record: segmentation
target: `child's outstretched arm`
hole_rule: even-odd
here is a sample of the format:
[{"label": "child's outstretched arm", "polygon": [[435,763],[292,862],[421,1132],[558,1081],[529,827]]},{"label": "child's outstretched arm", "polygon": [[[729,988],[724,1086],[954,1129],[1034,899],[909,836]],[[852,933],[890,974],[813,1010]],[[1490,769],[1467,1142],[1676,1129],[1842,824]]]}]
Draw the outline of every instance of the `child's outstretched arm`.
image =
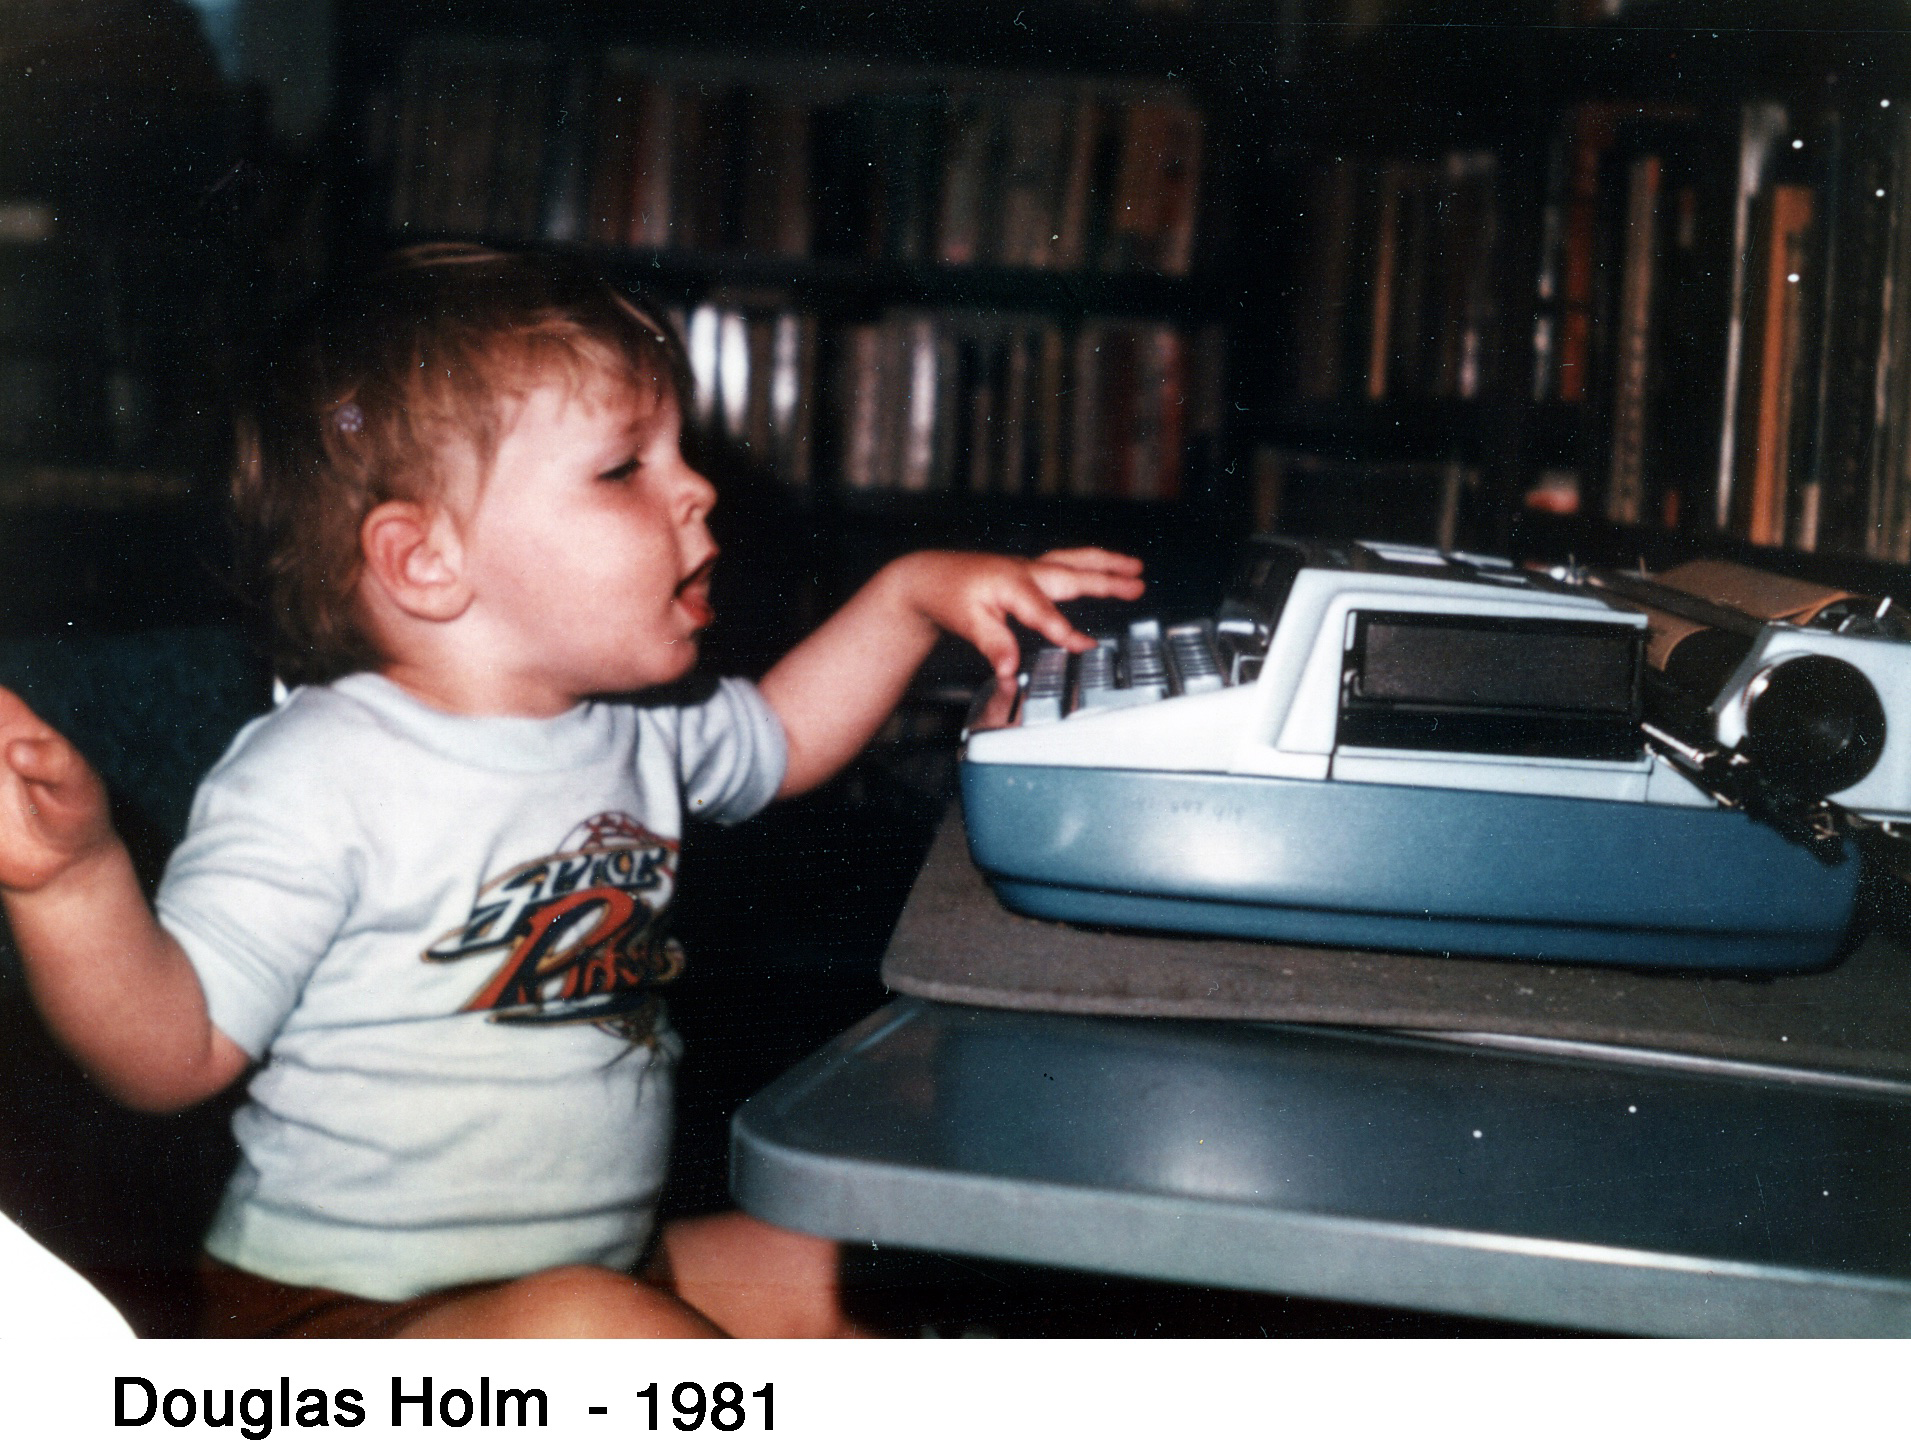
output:
[{"label": "child's outstretched arm", "polygon": [[1093,644],[1057,610],[1054,602],[1084,596],[1135,599],[1143,592],[1141,561],[1094,547],[1053,551],[1033,560],[974,553],[922,552],[893,561],[765,676],[760,688],[783,723],[789,744],[789,763],[779,798],[797,794],[821,784],[849,762],[888,717],[943,629],[971,641],[991,664],[1001,687],[1013,688],[1020,654],[1008,621],[1012,617],[1058,645],[1080,651]]},{"label": "child's outstretched arm", "polygon": [[159,925],[146,903],[127,852],[111,826],[104,788],[80,754],[9,692],[0,688],[0,891],[36,1004],[57,1039],[109,1093],[130,1105],[152,1110],[177,1109],[211,1096],[235,1079],[249,1063],[244,1051],[212,1025],[197,977],[181,947]]}]

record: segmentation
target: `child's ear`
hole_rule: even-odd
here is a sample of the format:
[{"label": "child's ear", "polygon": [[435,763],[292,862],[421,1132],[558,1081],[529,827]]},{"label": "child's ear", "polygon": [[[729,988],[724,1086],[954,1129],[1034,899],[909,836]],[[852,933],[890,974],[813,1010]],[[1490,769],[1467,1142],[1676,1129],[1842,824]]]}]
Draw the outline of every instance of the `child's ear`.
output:
[{"label": "child's ear", "polygon": [[459,616],[470,603],[470,591],[463,576],[461,539],[448,511],[409,501],[394,500],[379,504],[367,515],[361,527],[361,545],[366,575],[401,611],[426,621],[447,622]]}]

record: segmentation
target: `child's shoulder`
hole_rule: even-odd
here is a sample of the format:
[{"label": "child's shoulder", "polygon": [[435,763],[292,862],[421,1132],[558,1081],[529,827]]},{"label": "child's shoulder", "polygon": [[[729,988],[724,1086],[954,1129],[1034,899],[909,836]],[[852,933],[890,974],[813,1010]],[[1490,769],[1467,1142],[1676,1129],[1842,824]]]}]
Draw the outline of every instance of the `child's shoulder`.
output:
[{"label": "child's shoulder", "polygon": [[330,685],[293,688],[271,711],[248,722],[240,729],[207,779],[248,788],[275,787],[329,787],[349,779],[364,751],[353,743],[383,731],[377,710],[349,689]]}]

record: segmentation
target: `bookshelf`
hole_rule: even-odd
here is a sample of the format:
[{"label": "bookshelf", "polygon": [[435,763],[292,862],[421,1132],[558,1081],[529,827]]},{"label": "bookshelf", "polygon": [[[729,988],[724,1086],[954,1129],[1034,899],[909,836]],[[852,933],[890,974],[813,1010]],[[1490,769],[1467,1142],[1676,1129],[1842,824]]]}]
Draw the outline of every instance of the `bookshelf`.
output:
[{"label": "bookshelf", "polygon": [[1092,540],[1178,557],[1209,556],[1214,574],[1243,526],[1243,486],[1227,440],[1229,184],[1241,113],[1218,100],[1242,55],[1210,15],[1142,5],[795,7],[731,3],[701,9],[591,2],[544,11],[507,4],[341,5],[336,138],[339,251],[366,255],[409,239],[468,238],[573,251],[673,310],[691,352],[705,461],[726,490],[725,510],[807,551],[816,607],[825,607],[895,550],[935,544],[1035,548]]},{"label": "bookshelf", "polygon": [[250,121],[244,104],[226,90],[189,12],[143,6],[33,7],[10,23],[0,45],[8,64],[0,89],[0,253],[0,589],[0,633],[12,635],[197,622],[224,612],[215,499],[225,471],[227,384],[237,365],[241,290],[257,270],[230,224],[235,197],[214,187],[243,149]]},{"label": "bookshelf", "polygon": [[1293,132],[1271,153],[1263,195],[1286,197],[1273,241],[1284,277],[1254,298],[1269,323],[1253,372],[1255,510],[1260,516],[1363,515],[1367,526],[1550,559],[1665,565],[1701,551],[1902,593],[1911,556],[1904,434],[1911,411],[1903,306],[1911,254],[1911,22],[1886,5],[1705,5],[1638,1],[1581,24],[1569,6],[1396,6],[1375,26],[1311,28],[1294,68],[1304,104],[1325,118]]},{"label": "bookshelf", "polygon": [[339,236],[347,252],[432,236],[474,236],[576,249],[675,308],[693,347],[713,458],[815,554],[823,601],[894,548],[938,542],[1026,548],[1096,536],[1213,577],[1233,540],[1253,525],[1365,533],[1612,563],[1716,552],[1811,573],[1894,583],[1911,559],[1911,378],[1892,339],[1911,325],[1883,296],[1911,293],[1910,132],[1911,72],[1911,27],[1890,6],[1509,0],[1488,7],[1402,0],[790,7],[734,0],[697,10],[590,2],[540,11],[496,0],[340,6]]}]

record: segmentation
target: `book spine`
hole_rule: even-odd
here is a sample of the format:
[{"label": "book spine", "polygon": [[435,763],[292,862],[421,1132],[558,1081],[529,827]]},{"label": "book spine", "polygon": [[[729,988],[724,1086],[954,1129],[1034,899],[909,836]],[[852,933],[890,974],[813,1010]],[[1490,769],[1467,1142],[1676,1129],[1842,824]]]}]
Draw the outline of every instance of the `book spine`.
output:
[{"label": "book spine", "polygon": [[591,197],[591,139],[594,133],[596,68],[588,59],[575,58],[566,69],[561,102],[551,124],[549,178],[543,194],[540,231],[545,240],[560,243],[578,243],[588,238]]},{"label": "book spine", "polygon": [[1823,325],[1812,478],[1820,494],[1817,544],[1831,551],[1862,553],[1869,547],[1868,468],[1875,418],[1875,371],[1886,311],[1884,288],[1889,246],[1891,163],[1889,113],[1859,102],[1837,117],[1826,223],[1821,311]]},{"label": "book spine", "polygon": [[641,97],[641,82],[621,56],[607,57],[598,72],[589,175],[590,181],[583,239],[602,245],[627,245],[636,169],[635,144]]},{"label": "book spine", "polygon": [[1535,303],[1530,397],[1534,403],[1543,403],[1558,395],[1557,351],[1560,334],[1560,304],[1568,182],[1568,148],[1563,137],[1555,136],[1548,155],[1540,217],[1539,256],[1534,285]]},{"label": "book spine", "polygon": [[495,184],[496,142],[501,106],[500,63],[495,57],[461,56],[451,67],[444,132],[450,155],[439,228],[464,235],[482,235],[488,221],[488,198]]},{"label": "book spine", "polygon": [[1882,283],[1881,334],[1874,371],[1874,429],[1868,521],[1872,556],[1891,562],[1911,562],[1911,489],[1907,489],[1906,468],[1911,465],[1911,118],[1901,117],[1896,132],[1888,200],[1890,207],[1888,251]]},{"label": "book spine", "polygon": [[992,369],[995,351],[994,340],[985,331],[969,330],[958,341],[958,363],[961,391],[961,434],[955,463],[966,491],[983,496],[993,491],[993,458],[996,417],[996,389]]},{"label": "book spine", "polygon": [[878,324],[856,324],[843,331],[837,394],[842,413],[840,475],[844,487],[861,491],[879,486],[882,391],[882,355],[886,330]]},{"label": "book spine", "polygon": [[1034,480],[1035,492],[1041,496],[1054,496],[1060,492],[1067,465],[1067,433],[1064,417],[1066,350],[1061,329],[1051,321],[1036,326],[1037,375],[1035,384],[1037,444],[1037,467]]},{"label": "book spine", "polygon": [[670,245],[673,227],[673,166],[676,150],[676,97],[671,87],[655,80],[637,83],[631,142],[631,181],[628,192],[630,210],[625,222],[624,243],[635,248],[660,249]]},{"label": "book spine", "polygon": [[1069,493],[1076,497],[1092,497],[1100,490],[1104,461],[1101,445],[1101,369],[1104,328],[1100,323],[1090,322],[1082,327],[1076,338],[1074,353],[1069,486]]},{"label": "book spine", "polygon": [[1584,403],[1590,397],[1594,346],[1593,319],[1598,273],[1598,243],[1601,169],[1615,135],[1610,107],[1597,103],[1579,106],[1573,127],[1568,173],[1568,188],[1562,245],[1557,376],[1557,397],[1565,403]]},{"label": "book spine", "polygon": [[776,384],[776,343],[777,319],[774,315],[756,314],[745,318],[749,363],[749,399],[743,440],[759,466],[774,469],[776,463],[773,404],[773,394]]},{"label": "book spine", "polygon": [[937,406],[941,395],[937,328],[932,318],[915,316],[900,326],[906,381],[900,410],[902,426],[898,485],[907,492],[926,492],[935,485],[936,435],[939,422]]},{"label": "book spine", "polygon": [[1773,147],[1789,127],[1788,114],[1783,106],[1761,103],[1747,106],[1742,113],[1733,228],[1734,239],[1730,310],[1727,321],[1722,411],[1714,520],[1719,530],[1728,530],[1743,508],[1735,493],[1740,470],[1741,392],[1747,342],[1748,294],[1754,279],[1753,254],[1756,241],[1755,210]]},{"label": "book spine", "polygon": [[1345,365],[1358,218],[1357,193],[1361,178],[1356,164],[1343,158],[1316,172],[1307,193],[1311,243],[1307,264],[1307,281],[1298,298],[1296,346],[1299,394],[1303,399],[1325,401],[1341,396],[1345,383]]},{"label": "book spine", "polygon": [[1175,501],[1183,493],[1188,408],[1186,350],[1182,335],[1172,327],[1163,326],[1153,329],[1150,345],[1149,385],[1159,396],[1154,406],[1157,417],[1157,459],[1154,496],[1163,501]]},{"label": "book spine", "polygon": [[709,429],[716,423],[721,383],[719,367],[721,340],[720,336],[721,316],[717,307],[706,304],[692,310],[683,332],[694,388],[692,411],[694,423],[700,429]]},{"label": "book spine", "polygon": [[1396,162],[1384,166],[1380,178],[1369,295],[1371,308],[1365,376],[1365,391],[1368,401],[1381,402],[1388,396],[1393,340],[1397,271],[1399,265],[1401,218],[1405,168]]},{"label": "book spine", "polygon": [[1611,431],[1611,454],[1605,513],[1612,522],[1636,526],[1641,520],[1645,486],[1645,458],[1649,370],[1651,363],[1652,311],[1663,162],[1656,154],[1636,157],[1629,167],[1619,302]]},{"label": "book spine", "polygon": [[1011,233],[1020,235],[1018,248],[1023,266],[1051,270],[1060,264],[1062,217],[1070,153],[1067,129],[1071,111],[1064,97],[1052,95],[1024,102],[1023,133],[1024,141],[1021,165],[1014,177],[1021,184],[1009,194],[1020,194],[1022,214]]},{"label": "book spine", "polygon": [[776,472],[795,493],[807,493],[812,483],[812,421],[817,341],[816,318],[786,310],[775,315],[768,406],[769,430]]},{"label": "book spine", "polygon": [[1059,208],[1058,231],[1054,244],[1054,267],[1063,270],[1077,270],[1085,264],[1088,256],[1090,219],[1096,198],[1095,185],[1103,122],[1104,107],[1094,96],[1081,96],[1073,104],[1067,161]]},{"label": "book spine", "polygon": [[1792,414],[1797,393],[1801,335],[1802,269],[1813,207],[1812,189],[1798,184],[1773,186],[1766,206],[1758,272],[1761,289],[1753,413],[1747,435],[1752,454],[1743,476],[1751,489],[1741,513],[1743,537],[1755,545],[1784,546]]},{"label": "book spine", "polygon": [[985,200],[993,167],[997,110],[984,96],[968,95],[957,98],[950,108],[938,213],[938,260],[948,265],[972,265],[984,259]]},{"label": "book spine", "polygon": [[500,67],[499,120],[489,225],[492,234],[527,241],[538,235],[547,169],[547,152],[556,121],[556,108],[552,105],[549,58],[539,48]]}]

